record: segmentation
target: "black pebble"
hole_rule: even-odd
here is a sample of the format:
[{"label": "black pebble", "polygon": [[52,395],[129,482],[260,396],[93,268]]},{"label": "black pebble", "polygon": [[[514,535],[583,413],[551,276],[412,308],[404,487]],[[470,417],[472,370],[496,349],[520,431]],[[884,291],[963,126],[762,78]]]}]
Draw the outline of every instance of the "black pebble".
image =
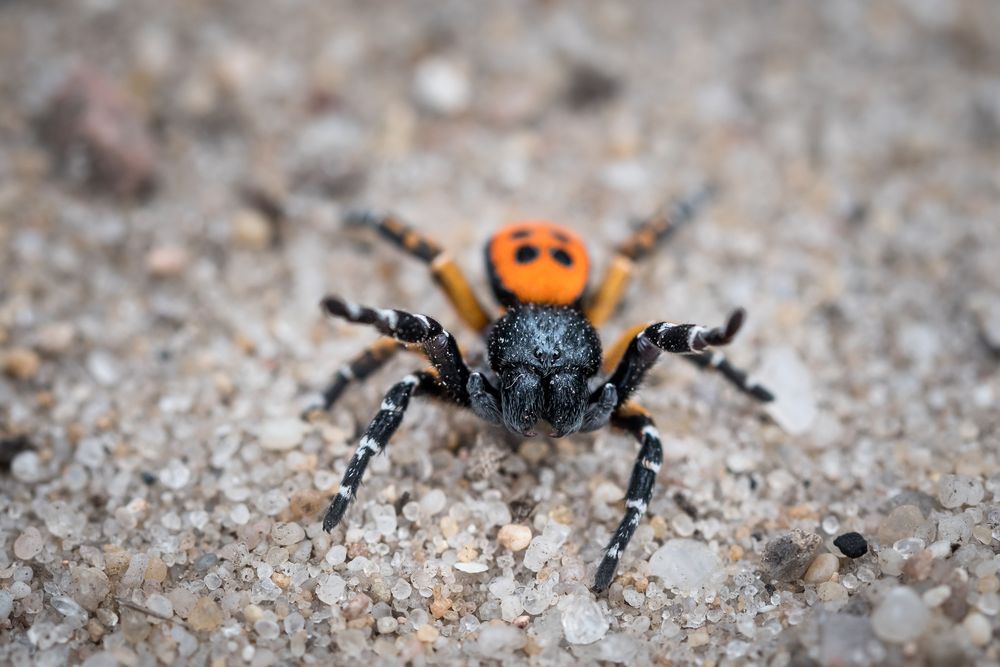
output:
[{"label": "black pebble", "polygon": [[151,472],[147,471],[143,471],[141,474],[141,479],[145,484],[150,485],[156,483],[157,479],[156,475]]},{"label": "black pebble", "polygon": [[863,536],[856,532],[850,532],[841,535],[834,540],[834,545],[846,556],[853,559],[858,558],[866,554],[868,550],[868,546],[867,542]]}]

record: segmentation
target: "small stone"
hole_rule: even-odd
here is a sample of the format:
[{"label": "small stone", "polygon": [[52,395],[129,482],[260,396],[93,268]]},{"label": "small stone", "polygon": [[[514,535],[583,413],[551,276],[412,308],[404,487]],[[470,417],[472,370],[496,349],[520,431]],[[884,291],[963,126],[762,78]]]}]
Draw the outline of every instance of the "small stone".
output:
[{"label": "small stone", "polygon": [[938,486],[938,498],[943,507],[951,509],[957,508],[963,505],[975,505],[980,503],[984,496],[984,488],[979,480],[965,475],[941,475]]},{"label": "small stone", "polygon": [[532,538],[532,532],[529,526],[518,524],[507,524],[500,528],[497,535],[497,542],[503,547],[513,552],[517,552],[527,548]]},{"label": "small stone", "polygon": [[189,258],[186,250],[178,246],[170,245],[154,247],[146,256],[146,267],[151,275],[158,278],[167,278],[176,276],[182,273],[188,264]]},{"label": "small stone", "polygon": [[822,543],[822,538],[814,533],[797,529],[772,539],[766,545],[762,559],[763,568],[773,579],[783,582],[792,582],[802,577],[813,560],[814,555]]},{"label": "small stone", "polygon": [[146,598],[146,607],[155,614],[168,619],[173,616],[173,603],[166,597],[160,594],[153,594]]},{"label": "small stone", "polygon": [[893,643],[903,643],[916,640],[922,635],[929,625],[932,617],[931,613],[917,593],[911,588],[903,586],[890,590],[876,607],[872,615],[873,630],[877,636],[885,641]]},{"label": "small stone", "polygon": [[259,426],[257,433],[262,448],[273,451],[282,451],[291,449],[300,444],[305,434],[305,425],[302,420],[293,418],[276,419],[265,422]]},{"label": "small stone", "polygon": [[72,323],[66,322],[56,322],[45,325],[38,331],[36,339],[37,343],[37,348],[43,353],[47,355],[54,356],[64,353],[69,350],[76,335],[76,331]]},{"label": "small stone", "polygon": [[271,529],[271,536],[275,544],[282,546],[288,546],[296,544],[302,541],[305,537],[305,530],[297,523],[275,523]]},{"label": "small stone", "polygon": [[768,350],[765,354],[758,375],[763,385],[774,394],[776,399],[766,404],[766,410],[782,429],[793,435],[801,434],[809,430],[818,415],[817,402],[813,388],[812,374],[810,370],[792,348],[782,347]]},{"label": "small stone", "polygon": [[28,348],[17,347],[6,351],[0,358],[0,366],[5,374],[16,380],[31,380],[37,373],[40,366],[40,358],[34,351]]},{"label": "small stone", "polygon": [[526,638],[523,632],[517,628],[499,621],[494,621],[480,626],[477,646],[481,654],[495,659],[498,655],[510,653],[524,647],[526,643]]},{"label": "small stone", "polygon": [[700,541],[684,538],[670,539],[649,558],[649,574],[660,577],[665,587],[689,594],[709,586],[721,576],[722,570],[720,559],[707,545]]},{"label": "small stone", "polygon": [[395,633],[398,628],[398,623],[396,619],[390,615],[388,615],[378,619],[376,623],[376,628],[380,634],[388,634]]},{"label": "small stone", "polygon": [[591,497],[594,503],[601,504],[611,504],[619,501],[625,498],[625,491],[620,487],[610,482],[603,482],[596,487]]},{"label": "small stone", "polygon": [[433,625],[425,624],[419,627],[415,633],[418,640],[427,643],[432,643],[439,637],[440,633]]},{"label": "small stone", "polygon": [[0,590],[0,621],[6,620],[12,612],[13,608],[13,597],[11,593],[5,590]]},{"label": "small stone", "polygon": [[213,631],[222,624],[224,617],[222,611],[217,603],[212,598],[205,596],[201,596],[196,602],[186,618],[189,626],[192,630],[209,632]]},{"label": "small stone", "polygon": [[94,68],[80,66],[63,84],[50,101],[39,123],[42,137],[52,151],[54,164],[68,176],[86,181],[91,185],[125,198],[144,196],[152,191],[156,178],[157,149],[140,108],[122,88]]},{"label": "small stone", "polygon": [[878,531],[878,540],[884,546],[889,546],[907,538],[917,538],[923,540],[924,545],[934,539],[935,527],[925,519],[923,514],[919,508],[913,505],[900,505],[892,510],[881,522]]},{"label": "small stone", "polygon": [[817,586],[817,594],[820,600],[830,603],[837,603],[846,602],[848,598],[848,592],[846,588],[838,582],[826,581]]},{"label": "small stone", "polygon": [[14,553],[17,558],[21,560],[29,560],[33,558],[41,552],[43,544],[41,534],[37,528],[30,526],[24,530],[14,542]]},{"label": "small stone", "polygon": [[96,568],[88,567],[79,567],[72,570],[73,587],[75,590],[74,597],[87,611],[96,611],[110,592],[111,588],[108,576],[102,571]]},{"label": "small stone", "polygon": [[232,239],[236,245],[253,250],[263,250],[269,247],[273,241],[274,227],[260,212],[252,209],[243,209],[236,214],[232,220],[231,225]]},{"label": "small stone", "polygon": [[111,387],[117,384],[121,377],[121,372],[118,361],[108,352],[101,350],[95,350],[88,355],[86,362],[87,370],[98,384],[105,387]]},{"label": "small stone", "polygon": [[488,570],[488,566],[484,564],[476,562],[458,562],[454,564],[454,568],[466,573],[481,573]]},{"label": "small stone", "polygon": [[849,558],[855,559],[865,555],[868,550],[868,545],[866,540],[860,533],[854,532],[849,532],[841,535],[836,538],[833,543],[843,554]]},{"label": "small stone", "polygon": [[932,608],[937,607],[944,603],[951,595],[951,590],[949,586],[945,585],[940,585],[929,589],[923,593],[922,598],[924,602],[927,606]]},{"label": "small stone", "polygon": [[526,568],[537,573],[549,559],[556,555],[564,542],[568,538],[571,531],[570,527],[551,520],[545,527],[542,534],[533,538],[529,544],[524,556],[523,563]]},{"label": "small stone", "polygon": [[604,637],[610,626],[609,622],[594,599],[588,596],[578,595],[571,598],[562,610],[562,625],[566,641],[572,644],[590,644]]},{"label": "small stone", "polygon": [[346,581],[340,576],[336,574],[329,574],[316,588],[316,596],[323,602],[329,605],[337,604],[346,590]]},{"label": "small stone", "polygon": [[985,646],[991,641],[992,635],[992,629],[990,621],[982,614],[975,612],[970,612],[963,621],[962,625],[968,634],[971,642],[976,646]]},{"label": "small stone", "polygon": [[708,644],[710,640],[710,636],[706,629],[701,628],[691,632],[688,636],[688,643],[691,648],[697,648]]},{"label": "small stone", "polygon": [[831,553],[820,553],[809,566],[803,577],[804,583],[816,584],[827,581],[839,570],[839,561],[835,555]]},{"label": "small stone", "polygon": [[454,115],[464,112],[469,106],[471,95],[471,87],[465,69],[450,59],[439,57],[431,57],[420,62],[415,71],[413,83],[413,93],[418,104],[429,111],[443,115]]},{"label": "small stone", "polygon": [[425,494],[420,500],[419,505],[422,512],[428,516],[433,516],[444,510],[447,503],[447,498],[444,492],[439,489],[432,489]]}]

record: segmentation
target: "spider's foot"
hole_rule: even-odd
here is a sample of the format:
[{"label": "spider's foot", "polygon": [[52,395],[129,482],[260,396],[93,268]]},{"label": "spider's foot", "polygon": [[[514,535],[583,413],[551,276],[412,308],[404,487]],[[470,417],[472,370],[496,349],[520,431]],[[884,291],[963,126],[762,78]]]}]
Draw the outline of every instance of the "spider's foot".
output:
[{"label": "spider's foot", "polygon": [[326,532],[330,532],[338,525],[346,511],[350,502],[350,498],[338,493],[332,500],[324,517],[323,524],[323,528]]},{"label": "spider's foot", "polygon": [[596,593],[602,593],[609,587],[614,577],[618,563],[618,559],[605,554],[600,564],[597,571],[592,589]]}]

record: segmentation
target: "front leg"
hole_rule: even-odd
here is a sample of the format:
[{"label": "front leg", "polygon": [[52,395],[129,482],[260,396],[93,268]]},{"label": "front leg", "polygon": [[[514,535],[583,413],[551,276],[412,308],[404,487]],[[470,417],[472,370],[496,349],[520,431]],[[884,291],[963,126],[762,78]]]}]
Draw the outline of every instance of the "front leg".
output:
[{"label": "front leg", "polygon": [[431,317],[396,309],[378,309],[349,302],[336,296],[326,296],[321,305],[328,314],[351,322],[371,325],[382,334],[404,343],[419,345],[428,358],[438,374],[438,381],[448,396],[462,406],[469,406],[469,397],[467,388],[470,372],[462,357],[454,336]]},{"label": "front leg", "polygon": [[725,325],[720,327],[710,328],[694,324],[677,324],[662,322],[649,325],[633,338],[620,362],[608,380],[617,390],[618,407],[624,404],[637,388],[662,352],[681,354],[699,353],[711,346],[721,346],[729,343],[739,331],[745,318],[745,310],[737,309],[731,313]]},{"label": "front leg", "polygon": [[433,374],[423,371],[407,376],[391,387],[384,397],[379,410],[364,433],[353,456],[349,462],[337,494],[332,499],[323,520],[323,527],[328,533],[340,522],[349,505],[354,499],[370,459],[376,454],[381,453],[400,424],[408,406],[411,395],[419,391],[433,393],[437,387]]},{"label": "front leg", "polygon": [[606,590],[614,577],[621,555],[632,537],[640,520],[647,510],[656,476],[662,464],[662,447],[660,437],[652,419],[646,411],[637,405],[629,404],[618,410],[612,417],[612,424],[629,432],[640,444],[640,449],[634,466],[626,495],[625,514],[608,545],[595,577],[594,590],[600,592]]}]

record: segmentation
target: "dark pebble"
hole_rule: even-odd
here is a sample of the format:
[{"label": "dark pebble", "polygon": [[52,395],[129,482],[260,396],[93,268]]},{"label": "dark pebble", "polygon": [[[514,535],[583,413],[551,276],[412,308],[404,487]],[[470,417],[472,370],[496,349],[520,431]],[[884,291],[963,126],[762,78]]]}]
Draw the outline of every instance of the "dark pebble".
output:
[{"label": "dark pebble", "polygon": [[868,546],[867,542],[863,536],[856,532],[850,532],[841,535],[834,540],[834,545],[846,556],[853,559],[858,558],[866,554],[868,550]]},{"label": "dark pebble", "polygon": [[141,480],[147,485],[151,485],[157,482],[157,477],[154,473],[147,471],[143,471],[141,474]]}]

